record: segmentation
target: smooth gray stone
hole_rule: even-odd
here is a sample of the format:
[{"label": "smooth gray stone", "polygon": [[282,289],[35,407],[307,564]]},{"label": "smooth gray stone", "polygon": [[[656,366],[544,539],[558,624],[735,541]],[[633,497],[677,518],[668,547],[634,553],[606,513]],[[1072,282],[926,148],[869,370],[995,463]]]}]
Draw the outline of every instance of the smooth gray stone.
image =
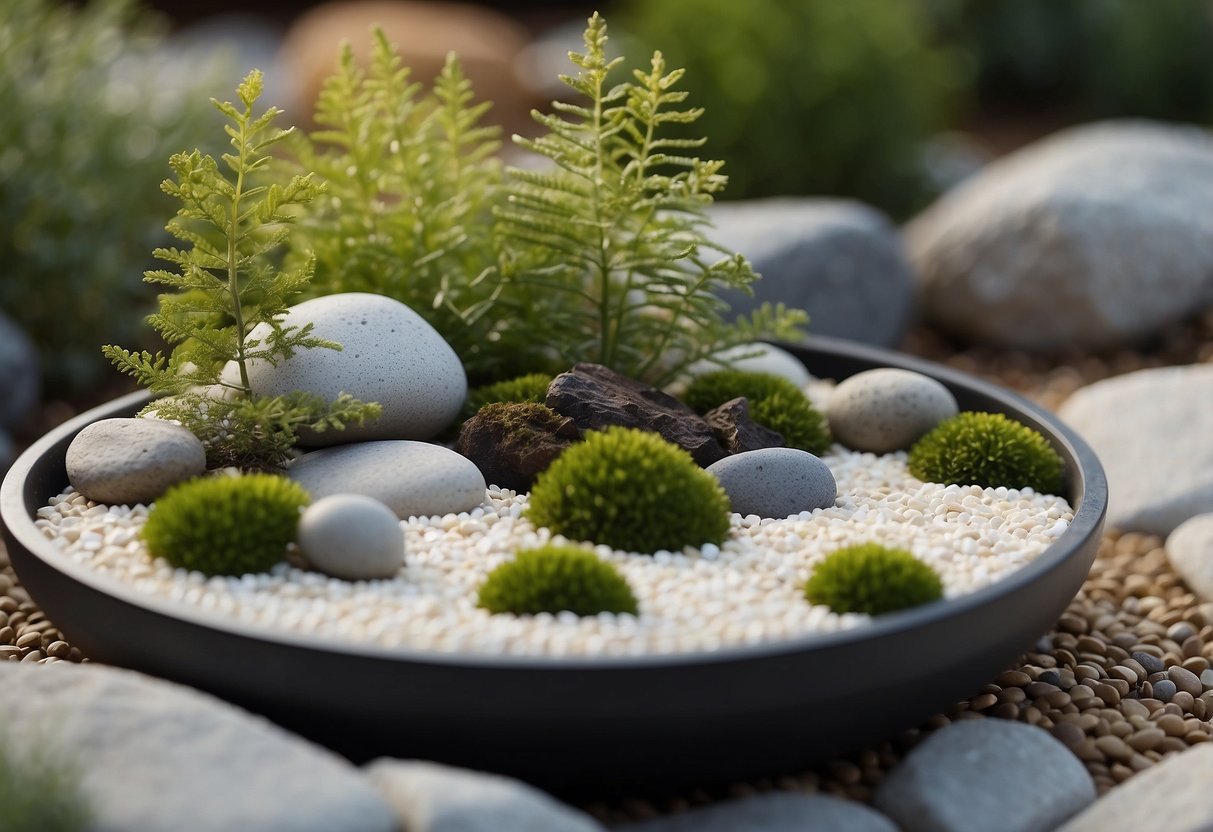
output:
[{"label": "smooth gray stone", "polygon": [[852,449],[880,454],[906,449],[941,422],[958,414],[959,410],[955,397],[942,383],[919,373],[893,368],[879,368],[859,373],[844,380],[835,387],[829,397],[826,414],[833,439]]},{"label": "smooth gray stone", "polygon": [[834,506],[837,495],[837,486],[833,474],[820,458],[803,450],[779,447],[761,449],[734,454],[708,466],[706,470],[717,478],[730,500],[731,510],[743,516],[753,514],[761,517],[784,518],[806,511]]},{"label": "smooth gray stone", "polygon": [[1164,829],[1168,832],[1210,832],[1213,828],[1213,789],[1208,788],[1213,779],[1213,745],[1198,744],[1181,753],[1167,755],[1163,760],[1123,782],[1060,828],[1056,832],[1112,832],[1116,830]]},{"label": "smooth gray stone", "polygon": [[336,830],[394,832],[393,811],[366,782],[360,772],[343,759],[266,721],[201,692],[131,672],[99,665],[58,664],[46,666],[4,662],[0,664],[0,712],[4,717],[4,751],[9,754],[49,753],[80,770],[77,782],[94,814],[89,832],[229,832],[246,829],[261,832],[332,832]]},{"label": "smooth gray stone", "polygon": [[997,829],[1001,832],[1049,832],[1093,802],[1097,791],[1082,762],[1059,741],[1045,731],[1023,723],[987,718],[954,723],[932,734],[891,771],[875,793],[873,805],[897,823],[904,832],[968,832]]},{"label": "smooth gray stone", "polygon": [[602,832],[603,827],[588,815],[558,802],[546,794],[526,784],[501,776],[449,767],[430,762],[381,758],[370,763],[365,769],[366,777],[394,810],[401,828],[407,832]]},{"label": "smooth gray stone", "polygon": [[904,236],[908,252],[921,280],[923,312],[933,323],[973,343],[1032,351],[1115,348],[1147,338],[1213,304],[1213,159],[1213,139],[1203,127],[1171,125],[1145,121],[1112,121],[1067,129],[998,160],[945,195],[906,226]]},{"label": "smooth gray stone", "polygon": [[863,804],[828,796],[791,793],[772,793],[707,806],[683,813],[619,827],[615,832],[897,832],[897,828],[891,820]]},{"label": "smooth gray stone", "polygon": [[4,393],[0,400],[0,428],[10,428],[18,425],[39,400],[41,386],[39,357],[33,343],[22,329],[5,314],[0,311],[0,388]]},{"label": "smooth gray stone", "polygon": [[486,485],[483,475],[472,461],[443,446],[407,440],[384,440],[331,447],[307,453],[295,460],[287,470],[287,475],[306,489],[314,500],[338,494],[360,494],[380,500],[400,517],[441,515],[468,511],[480,505],[486,498]]},{"label": "smooth gray stone", "polygon": [[1181,575],[1188,587],[1205,601],[1213,600],[1213,512],[1192,517],[1180,524],[1166,539],[1165,548],[1169,560],[1174,569]]},{"label": "smooth gray stone", "polygon": [[148,503],[154,501],[172,485],[200,475],[206,470],[206,451],[200,440],[184,427],[152,418],[110,418],[87,425],[71,442],[66,452],[65,461],[69,481],[74,488],[89,499],[110,505]]},{"label": "smooth gray stone", "polygon": [[376,499],[358,494],[337,494],[315,501],[305,509],[300,517],[295,539],[304,558],[310,566],[329,575],[347,580],[369,580],[392,578],[404,567],[405,541],[403,529],[393,510]]},{"label": "smooth gray stone", "polygon": [[762,278],[753,284],[753,297],[732,289],[720,292],[735,313],[748,313],[765,302],[780,303],[809,312],[811,332],[885,346],[899,345],[915,313],[917,285],[895,228],[881,212],[858,202],[817,198],[777,198],[765,200],[718,202],[708,212],[715,227],[707,232],[711,240],[748,258]]},{"label": "smooth gray stone", "polygon": [[1144,370],[1100,381],[1076,391],[1059,409],[1058,415],[1091,445],[1106,472],[1109,491],[1107,525],[1121,530],[1167,535],[1190,517],[1213,511],[1213,365],[1205,364]]}]

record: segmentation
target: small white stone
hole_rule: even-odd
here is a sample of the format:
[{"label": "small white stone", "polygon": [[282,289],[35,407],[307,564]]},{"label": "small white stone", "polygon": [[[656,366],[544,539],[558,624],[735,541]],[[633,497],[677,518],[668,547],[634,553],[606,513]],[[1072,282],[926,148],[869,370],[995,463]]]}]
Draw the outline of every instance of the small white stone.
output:
[{"label": "small white stone", "polygon": [[405,547],[403,530],[394,512],[384,504],[372,498],[356,494],[338,494],[321,499],[306,508],[300,519],[296,538],[301,552],[311,566],[330,575],[349,580],[385,579],[395,576],[403,566]]}]

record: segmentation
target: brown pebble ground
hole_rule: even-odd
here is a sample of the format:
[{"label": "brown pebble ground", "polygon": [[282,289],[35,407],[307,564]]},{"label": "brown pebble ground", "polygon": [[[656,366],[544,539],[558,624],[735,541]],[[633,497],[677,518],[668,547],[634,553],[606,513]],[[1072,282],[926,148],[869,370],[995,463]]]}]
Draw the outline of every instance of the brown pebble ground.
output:
[{"label": "brown pebble ground", "polygon": [[[887,771],[910,749],[932,731],[958,720],[989,718],[1015,719],[1047,729],[1083,761],[1102,793],[1170,755],[1213,737],[1213,603],[1201,603],[1170,567],[1159,537],[1107,530],[1086,583],[1053,629],[1010,667],[968,698],[886,743],[805,772],[739,784],[727,789],[702,790],[664,801],[634,800],[585,807],[603,821],[613,823],[677,811],[721,799],[777,790],[829,793],[867,802]],[[1213,361],[1213,313],[1175,328],[1155,345],[1102,357],[1071,355],[1044,357],[982,349],[957,349],[934,332],[920,328],[908,341],[909,351],[993,379],[1054,410],[1078,387],[1107,377],[1150,367]],[[0,659],[25,662],[88,661],[68,642],[24,591],[0,546]]]}]

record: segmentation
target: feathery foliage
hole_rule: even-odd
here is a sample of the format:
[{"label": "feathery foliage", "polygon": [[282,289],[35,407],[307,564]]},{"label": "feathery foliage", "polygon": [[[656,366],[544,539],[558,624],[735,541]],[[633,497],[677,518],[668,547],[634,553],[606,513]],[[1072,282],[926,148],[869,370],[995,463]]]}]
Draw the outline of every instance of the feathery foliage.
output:
[{"label": "feathery foliage", "polygon": [[[239,458],[251,467],[271,467],[283,462],[298,429],[324,430],[378,416],[378,407],[343,396],[331,405],[316,396],[256,397],[250,385],[248,367],[253,360],[276,364],[300,349],[341,347],[311,334],[312,326],[284,327],[279,320],[291,298],[301,292],[312,276],[311,261],[282,272],[270,257],[288,239],[292,208],[312,201],[322,189],[308,175],[294,176],[284,185],[266,183],[270,148],[291,133],[272,126],[280,111],[272,107],[254,117],[254,106],[262,91],[262,73],[253,69],[237,89],[242,109],[229,102],[212,102],[230,123],[224,125],[234,151],[221,157],[231,176],[225,175],[215,158],[197,151],[173,154],[169,163],[177,179],[163,182],[163,190],[183,203],[166,229],[191,248],[157,248],[153,254],[176,268],[147,271],[143,280],[177,290],[160,296],[160,310],[147,321],[174,348],[170,356],[107,346],[102,349],[106,357],[157,395],[175,397],[147,406],[163,418],[176,418],[207,442],[211,463]],[[251,330],[262,323],[269,329],[265,337],[250,338]],[[222,371],[233,361],[237,380]],[[216,396],[199,390],[208,387],[224,391]],[[224,444],[230,439],[241,444],[235,449]]]},{"label": "feathery foliage", "polygon": [[[601,364],[659,387],[674,379],[688,364],[753,338],[755,326],[725,324],[722,314],[728,309],[713,293],[714,288],[746,288],[757,277],[746,260],[711,243],[703,232],[705,208],[727,183],[719,161],[703,160],[692,154],[703,140],[667,137],[667,127],[695,122],[701,110],[679,108],[687,94],[675,88],[684,71],[668,70],[660,52],[654,52],[648,72],[634,71],[634,80],[612,85],[609,77],[623,60],[606,58],[607,25],[595,12],[584,34],[585,54],[569,54],[579,73],[560,79],[582,98],[577,102],[554,102],[555,114],[532,114],[548,133],[535,138],[514,137],[517,144],[551,161],[555,170],[509,169],[509,202],[497,209],[498,226],[506,238],[502,267],[506,282],[526,287],[531,338],[565,356]],[[761,313],[764,335],[794,339],[804,313],[765,310]]]},{"label": "feathery foliage", "polygon": [[[500,291],[491,228],[491,205],[501,186],[498,128],[480,123],[490,104],[477,102],[457,58],[452,53],[429,91],[423,91],[382,31],[376,28],[368,69],[358,67],[348,43],[343,48],[336,72],[324,84],[315,110],[318,129],[296,143],[300,164],[326,181],[327,191],[301,220],[296,249],[314,252],[317,264],[312,294],[363,290],[386,295],[406,303],[445,336],[475,381],[501,377],[496,368],[509,361],[510,320],[489,314]],[[524,345],[524,333],[518,332],[516,347]]]}]

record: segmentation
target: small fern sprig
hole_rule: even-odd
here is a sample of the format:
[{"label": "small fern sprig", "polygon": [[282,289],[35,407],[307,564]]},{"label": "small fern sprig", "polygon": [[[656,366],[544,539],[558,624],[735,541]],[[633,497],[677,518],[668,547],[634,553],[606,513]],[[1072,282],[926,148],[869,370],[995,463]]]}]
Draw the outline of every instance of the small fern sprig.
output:
[{"label": "small fern sprig", "polygon": [[489,315],[499,291],[489,209],[501,185],[498,128],[481,123],[490,104],[478,102],[456,56],[450,54],[430,90],[412,81],[400,55],[381,30],[375,29],[368,68],[361,69],[348,45],[343,46],[336,72],[324,84],[315,109],[319,129],[295,142],[299,163],[326,182],[328,191],[302,219],[298,242],[318,258],[313,292],[372,291],[403,301],[434,325],[461,358],[470,377],[480,380],[493,375],[489,367],[499,360],[499,350],[486,347],[499,341],[511,322]]},{"label": "small fern sprig", "polygon": [[597,13],[590,18],[584,37],[585,53],[569,55],[579,72],[560,79],[586,101],[580,103],[554,102],[555,114],[532,113],[548,133],[535,138],[513,137],[517,144],[552,161],[553,172],[509,168],[509,204],[498,208],[495,216],[506,241],[507,292],[530,291],[527,313],[532,338],[563,355],[571,353],[657,385],[668,384],[693,362],[760,335],[795,338],[807,317],[795,310],[764,308],[749,322],[726,324],[727,306],[715,294],[721,288],[747,289],[756,276],[746,260],[712,243],[705,234],[705,209],[727,182],[719,161],[703,160],[691,154],[704,140],[665,137],[665,126],[695,122],[699,109],[678,109],[687,94],[675,88],[683,73],[668,69],[660,52],[654,53],[648,72],[635,70],[633,81],[609,86],[609,76],[622,60],[606,58],[607,29]]},{"label": "small fern sprig", "polygon": [[[132,376],[154,394],[176,398],[147,406],[163,418],[175,418],[202,438],[214,464],[238,457],[252,467],[270,467],[283,463],[299,429],[321,430],[378,416],[378,406],[343,397],[331,404],[312,396],[257,397],[249,381],[249,366],[254,360],[276,364],[303,348],[341,349],[339,344],[312,335],[312,325],[286,327],[280,322],[289,302],[308,285],[314,269],[310,259],[287,271],[277,268],[271,256],[288,241],[294,208],[312,202],[323,189],[309,174],[292,176],[284,185],[269,182],[270,149],[292,133],[272,126],[280,111],[272,106],[256,117],[253,109],[263,90],[263,74],[253,69],[236,89],[242,108],[230,102],[211,101],[229,122],[224,126],[234,152],[222,155],[227,176],[214,158],[197,150],[172,155],[169,164],[176,178],[163,182],[162,189],[182,204],[165,228],[189,248],[159,247],[153,254],[176,268],[146,271],[143,280],[178,290],[160,295],[159,311],[146,320],[174,348],[169,356],[106,346],[101,350],[119,370]],[[197,390],[207,387],[227,392],[210,397]],[[256,337],[249,335],[259,324],[267,334]],[[230,363],[236,372],[223,372]]]}]

